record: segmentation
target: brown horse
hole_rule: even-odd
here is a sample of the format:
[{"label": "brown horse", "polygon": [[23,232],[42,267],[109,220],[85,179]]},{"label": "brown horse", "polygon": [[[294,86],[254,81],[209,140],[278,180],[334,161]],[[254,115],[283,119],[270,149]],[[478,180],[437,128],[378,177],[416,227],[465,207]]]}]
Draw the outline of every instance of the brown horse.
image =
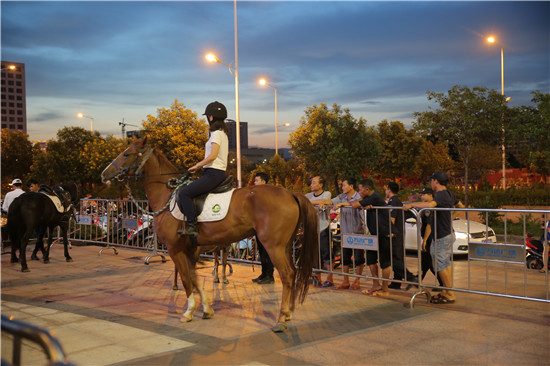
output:
[{"label": "brown horse", "polygon": [[[313,206],[304,195],[271,185],[262,185],[234,190],[227,215],[222,221],[199,223],[198,245],[207,248],[231,243],[255,235],[263,244],[280,276],[283,287],[280,311],[277,322],[272,331],[279,332],[287,329],[287,322],[291,317],[296,297],[303,302],[307,294],[313,266],[316,263],[319,243],[317,214]],[[172,192],[168,184],[169,179],[180,176],[174,167],[162,153],[147,144],[147,138],[134,140],[101,174],[102,181],[106,182],[114,178],[123,180],[130,176],[141,176],[151,209],[155,212],[154,225],[159,240],[167,246],[168,252],[180,275],[188,298],[188,307],[181,321],[191,321],[197,306],[193,294],[198,292],[204,308],[203,318],[211,318],[214,312],[210,306],[208,298],[198,283],[195,270],[196,259],[194,246],[188,238],[179,236],[177,230],[182,226],[182,222],[174,218],[166,208]],[[301,224],[303,226],[304,236],[297,269],[291,256],[292,243]]]}]

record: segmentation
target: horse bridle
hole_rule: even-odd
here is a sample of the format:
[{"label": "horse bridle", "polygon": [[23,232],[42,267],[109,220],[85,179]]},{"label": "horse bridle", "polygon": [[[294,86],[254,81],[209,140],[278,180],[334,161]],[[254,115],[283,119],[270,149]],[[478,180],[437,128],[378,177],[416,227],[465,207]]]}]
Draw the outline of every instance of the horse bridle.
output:
[{"label": "horse bridle", "polygon": [[127,172],[131,170],[131,169],[135,169],[134,176],[139,176],[145,164],[148,160],[153,152],[153,147],[147,146],[145,150],[137,153],[138,156],[132,164],[126,167],[122,167],[116,162],[116,158],[110,163],[117,169],[117,173],[112,178],[116,179],[121,182],[127,180],[128,176]]}]

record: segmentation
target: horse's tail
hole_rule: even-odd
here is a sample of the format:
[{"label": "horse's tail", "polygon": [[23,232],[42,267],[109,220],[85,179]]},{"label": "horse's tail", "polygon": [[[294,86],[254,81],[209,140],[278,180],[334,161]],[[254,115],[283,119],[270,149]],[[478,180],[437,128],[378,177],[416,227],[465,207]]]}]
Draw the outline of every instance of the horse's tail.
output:
[{"label": "horse's tail", "polygon": [[[303,226],[303,238],[301,250],[299,252],[297,265],[298,267],[294,290],[293,293],[298,295],[300,303],[304,301],[309,288],[309,282],[311,278],[314,265],[317,263],[319,250],[318,216],[314,207],[308,199],[302,193],[292,193],[300,208],[300,222]],[[293,307],[294,301],[291,302]],[[292,296],[293,300],[296,296]]]}]

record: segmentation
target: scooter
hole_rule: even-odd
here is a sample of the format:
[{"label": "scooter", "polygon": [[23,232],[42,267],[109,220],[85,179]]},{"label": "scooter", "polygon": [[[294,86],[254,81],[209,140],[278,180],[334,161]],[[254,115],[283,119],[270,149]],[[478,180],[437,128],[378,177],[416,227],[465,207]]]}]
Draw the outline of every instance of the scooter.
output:
[{"label": "scooter", "polygon": [[[540,240],[534,239],[531,234],[527,234],[525,239],[526,249],[526,266],[531,269],[542,269],[544,265],[543,257],[544,249],[544,245]],[[549,258],[548,262],[548,267],[550,270],[550,251],[548,254]]]}]

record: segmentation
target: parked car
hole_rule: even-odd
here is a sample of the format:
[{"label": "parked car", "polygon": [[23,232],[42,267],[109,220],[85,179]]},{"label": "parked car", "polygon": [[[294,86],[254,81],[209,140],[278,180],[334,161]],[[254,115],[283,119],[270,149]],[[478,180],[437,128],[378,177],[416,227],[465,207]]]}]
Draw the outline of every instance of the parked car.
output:
[{"label": "parked car", "polygon": [[[468,254],[468,243],[471,242],[488,242],[486,243],[496,242],[496,236],[493,230],[484,224],[475,221],[456,218],[452,222],[455,233],[456,239],[453,245],[453,254]],[[418,249],[417,238],[417,223],[418,211],[415,209],[411,209],[406,213],[405,228],[405,246],[406,250],[415,251]]]}]

